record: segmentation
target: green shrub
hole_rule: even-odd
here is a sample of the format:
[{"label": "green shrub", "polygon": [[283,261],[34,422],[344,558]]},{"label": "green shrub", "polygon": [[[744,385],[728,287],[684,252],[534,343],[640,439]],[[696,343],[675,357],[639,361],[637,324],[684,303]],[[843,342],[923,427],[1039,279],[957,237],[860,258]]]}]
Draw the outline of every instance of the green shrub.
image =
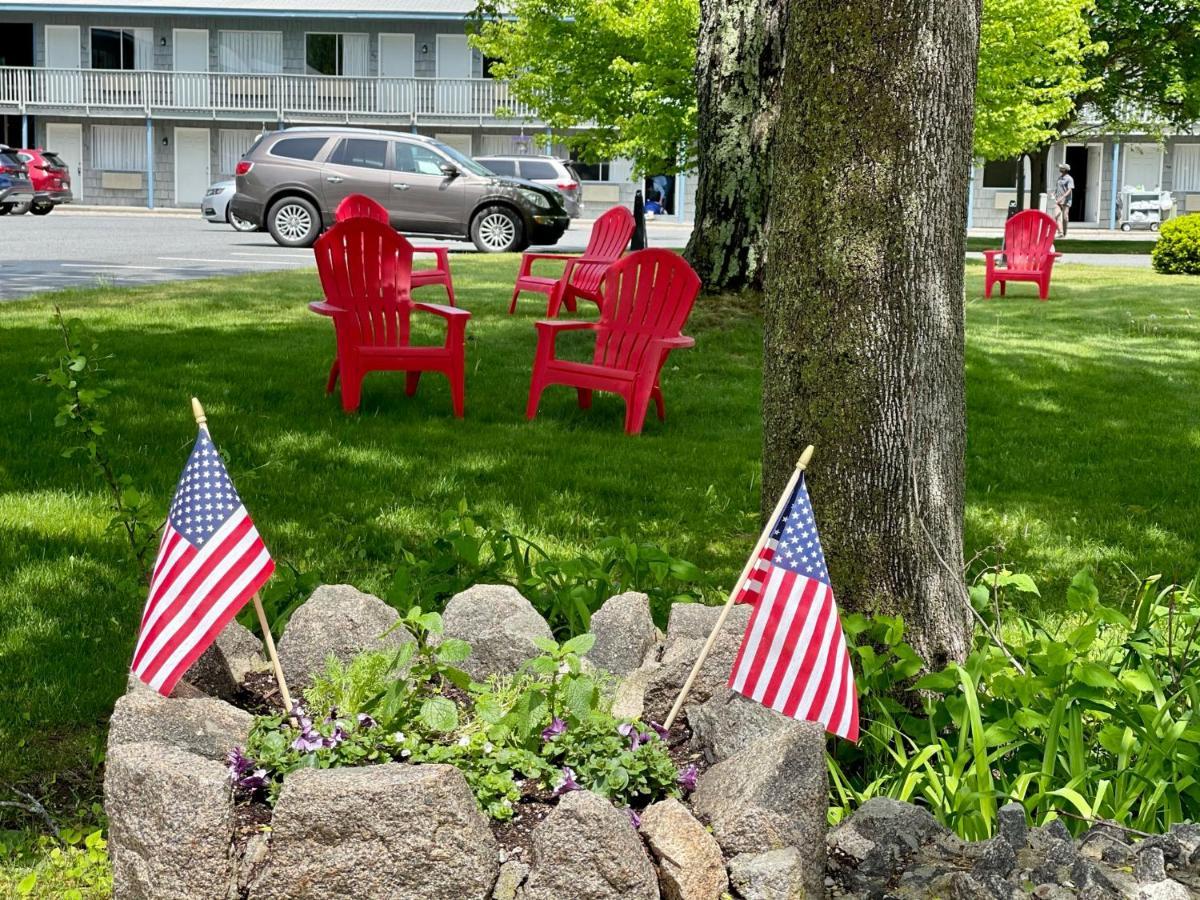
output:
[{"label": "green shrub", "polygon": [[1165,274],[1200,274],[1200,215],[1185,215],[1167,221],[1160,227],[1159,238],[1152,251],[1152,263],[1156,271]]},{"label": "green shrub", "polygon": [[[997,807],[1011,800],[1020,801],[1036,824],[1064,815],[1074,831],[1101,817],[1147,832],[1161,832],[1177,822],[1200,819],[1200,718],[1200,670],[1193,664],[1200,645],[1200,601],[1193,586],[1158,588],[1154,578],[1143,583],[1130,611],[1102,605],[1091,575],[1081,571],[1072,582],[1067,594],[1068,617],[1056,625],[1025,616],[1000,623],[1016,664],[998,647],[982,638],[965,663],[911,681],[924,667],[920,658],[903,640],[903,622],[886,617],[845,616],[844,625],[854,644],[864,732],[858,747],[839,741],[828,760],[834,794],[830,817],[834,822],[871,797],[881,795],[923,804],[964,838],[984,838],[993,832]],[[1036,591],[1028,577],[993,571],[972,589],[972,602],[982,615],[994,619],[1003,587]]]},{"label": "green shrub", "polygon": [[112,872],[105,841],[100,828],[84,829],[67,828],[60,831],[60,841],[47,836],[9,840],[0,833],[0,896],[36,900],[106,900],[112,895]]}]

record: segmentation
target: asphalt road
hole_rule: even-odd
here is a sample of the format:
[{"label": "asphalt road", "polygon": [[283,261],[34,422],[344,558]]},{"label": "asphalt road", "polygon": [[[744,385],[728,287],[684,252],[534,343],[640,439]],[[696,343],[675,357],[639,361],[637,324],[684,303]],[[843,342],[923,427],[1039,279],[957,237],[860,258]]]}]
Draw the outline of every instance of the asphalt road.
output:
[{"label": "asphalt road", "polygon": [[[18,299],[39,292],[73,287],[122,286],[313,266],[312,251],[279,247],[267,233],[241,234],[226,226],[209,224],[198,216],[82,212],[61,208],[46,216],[0,216],[0,301]],[[651,246],[683,247],[691,231],[687,225],[648,223],[648,240]],[[538,249],[579,252],[585,245],[592,223],[577,220],[555,247]],[[442,242],[454,252],[475,253],[474,246],[466,241]],[[420,244],[440,243],[421,238]]]}]

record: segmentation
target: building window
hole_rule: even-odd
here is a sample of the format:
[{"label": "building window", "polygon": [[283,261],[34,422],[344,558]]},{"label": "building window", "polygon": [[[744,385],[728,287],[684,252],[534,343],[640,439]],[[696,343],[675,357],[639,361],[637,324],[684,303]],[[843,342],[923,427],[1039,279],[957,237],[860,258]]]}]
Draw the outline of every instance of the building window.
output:
[{"label": "building window", "polygon": [[252,146],[256,142],[260,135],[259,131],[243,129],[220,129],[219,134],[218,145],[219,167],[220,174],[227,175],[233,175],[241,158]]},{"label": "building window", "polygon": [[218,67],[220,71],[228,73],[259,74],[278,73],[282,71],[282,33],[262,31],[219,31],[218,36]]},{"label": "building window", "polygon": [[1176,144],[1174,152],[1174,165],[1173,190],[1181,192],[1200,192],[1200,144]]},{"label": "building window", "polygon": [[364,34],[347,34],[307,33],[306,38],[306,70],[307,74],[337,76],[366,76],[368,72],[368,36]]},{"label": "building window", "polygon": [[1014,159],[986,162],[983,171],[983,188],[1016,188],[1018,159]]},{"label": "building window", "polygon": [[591,163],[587,163],[576,160],[572,160],[570,164],[577,173],[580,181],[610,181],[610,162]]},{"label": "building window", "polygon": [[146,130],[140,126],[94,125],[92,131],[91,161],[94,169],[102,171],[117,171],[140,172],[146,170]]},{"label": "building window", "polygon": [[149,28],[114,28],[94,27],[90,29],[91,68],[105,70],[143,70],[153,68],[153,31]]}]

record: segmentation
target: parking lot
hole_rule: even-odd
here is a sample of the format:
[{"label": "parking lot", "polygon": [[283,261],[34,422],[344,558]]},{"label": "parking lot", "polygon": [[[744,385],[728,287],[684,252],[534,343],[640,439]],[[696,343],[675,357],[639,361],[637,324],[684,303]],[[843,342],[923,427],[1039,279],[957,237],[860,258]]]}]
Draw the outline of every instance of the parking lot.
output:
[{"label": "parking lot", "polygon": [[[280,248],[267,233],[239,233],[226,226],[208,224],[197,214],[99,212],[61,208],[47,216],[0,217],[0,300],[13,300],[43,291],[103,285],[121,286],[313,266],[311,250]],[[682,248],[689,237],[690,227],[667,222],[648,224],[648,239],[652,246]],[[547,249],[578,252],[585,246],[592,222],[577,219],[557,246]],[[476,253],[469,242],[442,242],[454,252]],[[419,238],[414,242],[433,245],[439,242]]]}]

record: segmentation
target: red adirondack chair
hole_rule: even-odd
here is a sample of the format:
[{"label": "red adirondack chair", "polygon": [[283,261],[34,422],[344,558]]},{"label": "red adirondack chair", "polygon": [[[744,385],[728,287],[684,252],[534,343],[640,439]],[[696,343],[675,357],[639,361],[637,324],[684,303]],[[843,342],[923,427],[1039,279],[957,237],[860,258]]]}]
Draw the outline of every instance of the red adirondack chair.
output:
[{"label": "red adirondack chair", "polygon": [[[1058,225],[1052,217],[1038,210],[1025,210],[1014,215],[1006,224],[1003,250],[984,250],[986,264],[985,297],[991,298],[993,285],[999,282],[1001,296],[1005,295],[1007,281],[1036,283],[1040,300],[1047,300],[1053,263],[1063,255],[1053,250]],[[998,265],[997,256],[1004,256],[1004,266]]]},{"label": "red adirondack chair", "polygon": [[[600,304],[599,284],[609,265],[621,256],[631,239],[635,225],[632,213],[624,207],[618,206],[608,210],[595,221],[585,252],[579,256],[570,256],[562,254],[524,253],[509,309],[510,314],[515,312],[518,296],[523,290],[546,294],[548,298],[547,316],[553,318],[565,302],[569,311],[576,312],[576,298],[582,298]],[[552,277],[532,275],[532,266],[535,260],[565,260],[566,264],[560,276]]]},{"label": "red adirondack chair", "polygon": [[[620,394],[626,401],[625,432],[633,435],[641,432],[650,399],[654,399],[659,420],[666,418],[659,375],[670,350],[694,347],[694,339],[680,334],[700,289],[700,279],[683,258],[665,249],[646,249],[631,254],[611,264],[600,286],[600,321],[538,320],[538,342],[527,408],[527,419],[535,418],[543,390],[554,383],[576,387],[580,408],[590,408],[593,389]],[[592,364],[557,359],[554,344],[559,333],[572,330],[593,330],[597,335]]]},{"label": "red adirondack chair", "polygon": [[[448,249],[439,247],[412,246],[413,253],[434,253],[437,259],[435,266],[412,270],[412,288],[433,284],[444,284],[451,307],[456,305],[449,264]],[[335,211],[335,222],[341,222],[351,218],[362,217],[390,225],[390,219],[387,209],[371,197],[361,194],[350,194],[342,200]]]},{"label": "red adirondack chair", "polygon": [[[340,376],[343,408],[349,413],[359,408],[362,378],[371,371],[406,371],[406,393],[414,395],[422,371],[437,371],[446,374],[450,382],[454,415],[461,418],[464,412],[465,328],[471,313],[456,308],[412,301],[410,281],[413,247],[389,226],[366,218],[355,218],[337,224],[318,239],[314,248],[325,300],[308,304],[312,311],[333,318],[338,353],[327,381],[327,393],[331,393]],[[414,310],[436,314],[447,321],[447,333],[443,346],[411,345],[410,320]]]}]

